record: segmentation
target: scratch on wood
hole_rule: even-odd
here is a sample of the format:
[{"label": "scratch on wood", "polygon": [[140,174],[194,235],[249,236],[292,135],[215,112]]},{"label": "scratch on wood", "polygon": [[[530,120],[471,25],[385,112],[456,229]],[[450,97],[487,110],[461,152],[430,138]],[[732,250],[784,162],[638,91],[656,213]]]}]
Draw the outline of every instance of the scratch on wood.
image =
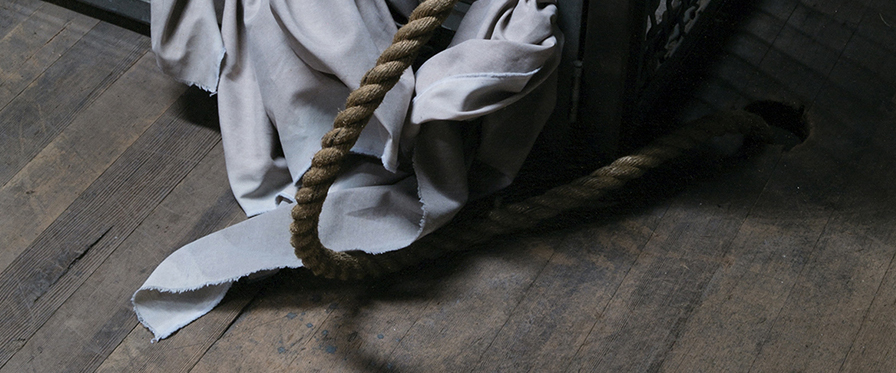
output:
[{"label": "scratch on wood", "polygon": [[114,226],[109,226],[98,238],[88,245],[86,246],[84,250],[79,253],[67,267],[65,271],[60,275],[60,279],[63,276],[78,262],[94,247],[103,239]]},{"label": "scratch on wood", "polygon": [[88,252],[98,244],[111,230],[115,226],[108,226],[99,237],[85,247],[82,251],[78,252],[76,250],[77,256],[71,260],[64,270],[57,274],[51,279],[40,286],[38,290],[38,294],[35,294],[33,300],[30,302],[33,304],[37,303],[43,295],[71,270],[78,262],[86,256]]},{"label": "scratch on wood", "polygon": [[[48,45],[54,40],[63,32],[67,29],[72,22],[73,21],[69,21],[64,24],[62,28],[58,31],[44,43],[44,47]],[[28,61],[29,60],[34,56],[34,52],[32,55],[28,57]]]}]

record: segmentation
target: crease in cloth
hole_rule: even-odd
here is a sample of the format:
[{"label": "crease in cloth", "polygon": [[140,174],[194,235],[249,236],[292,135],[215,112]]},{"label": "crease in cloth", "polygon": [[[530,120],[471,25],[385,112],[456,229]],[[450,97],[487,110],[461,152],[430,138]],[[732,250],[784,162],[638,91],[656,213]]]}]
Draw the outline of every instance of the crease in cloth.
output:
[{"label": "crease in cloth", "polygon": [[[152,44],[161,68],[175,79],[217,89],[222,136],[229,182],[239,204],[252,218],[187,244],[163,260],[131,299],[138,318],[154,335],[154,340],[163,339],[209,311],[220,302],[233,282],[259,272],[302,267],[289,242],[290,206],[298,183],[348,94],[389,44],[396,29],[390,9],[412,9],[416,0],[358,2],[351,0],[334,0],[323,3],[276,0],[226,0],[219,28],[212,0],[152,0]],[[326,246],[339,251],[358,249],[373,253],[399,249],[446,224],[471,199],[491,194],[510,184],[554,108],[562,35],[555,24],[556,6],[552,0],[479,0],[472,4],[447,49],[432,56],[414,72],[407,71],[376,111],[328,194],[320,219],[320,237]]]}]

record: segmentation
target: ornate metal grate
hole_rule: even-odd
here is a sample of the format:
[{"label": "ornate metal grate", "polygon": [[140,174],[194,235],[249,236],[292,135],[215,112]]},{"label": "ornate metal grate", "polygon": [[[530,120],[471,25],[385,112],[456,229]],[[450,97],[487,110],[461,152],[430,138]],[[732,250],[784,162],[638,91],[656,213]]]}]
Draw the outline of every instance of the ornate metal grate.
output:
[{"label": "ornate metal grate", "polygon": [[647,85],[668,60],[672,58],[684,43],[686,37],[690,35],[702,14],[708,10],[711,4],[716,5],[722,1],[716,0],[647,0],[647,6],[644,38],[638,59],[636,87],[643,88]]}]

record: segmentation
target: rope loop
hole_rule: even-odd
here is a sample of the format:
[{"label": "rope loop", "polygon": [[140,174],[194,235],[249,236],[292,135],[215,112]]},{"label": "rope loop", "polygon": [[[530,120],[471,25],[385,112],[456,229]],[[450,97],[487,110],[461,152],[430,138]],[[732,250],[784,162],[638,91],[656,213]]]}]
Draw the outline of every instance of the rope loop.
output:
[{"label": "rope loop", "polygon": [[[301,187],[296,193],[296,205],[292,208],[291,242],[299,259],[316,274],[327,277],[346,279],[384,272],[383,265],[361,259],[370,255],[337,253],[320,244],[318,233],[319,216],[328,190],[339,173],[340,166],[389,90],[398,82],[402,73],[411,65],[421,48],[450,13],[457,0],[427,0],[419,5],[412,13],[407,24],[399,29],[390,45],[378,59],[376,65],[364,75],[360,87],[350,94],[346,103],[346,108],[338,113],[334,121],[334,128],[322,138],[322,148],[313,158],[311,168],[301,177]],[[389,268],[399,267],[390,263]]]},{"label": "rope loop", "polygon": [[296,193],[296,205],[292,208],[291,242],[299,259],[318,276],[347,280],[355,280],[392,273],[425,260],[432,259],[447,252],[465,250],[499,235],[530,228],[561,213],[586,206],[625,184],[712,137],[731,132],[738,132],[757,137],[770,138],[768,126],[759,115],[743,111],[733,111],[702,118],[656,141],[634,154],[623,157],[569,184],[556,187],[539,196],[492,210],[478,219],[462,222],[441,229],[420,239],[403,249],[375,255],[361,251],[335,252],[321,244],[318,234],[319,216],[328,191],[339,172],[340,166],[384,97],[414,60],[420,49],[449,14],[457,0],[426,0],[413,11],[407,24],[398,30],[391,45],[382,53],[375,66],[364,75],[360,87],[349,95],[345,109],[339,112],[334,121],[334,128],[321,139],[322,148],[313,157],[311,166],[301,178],[301,187]]}]

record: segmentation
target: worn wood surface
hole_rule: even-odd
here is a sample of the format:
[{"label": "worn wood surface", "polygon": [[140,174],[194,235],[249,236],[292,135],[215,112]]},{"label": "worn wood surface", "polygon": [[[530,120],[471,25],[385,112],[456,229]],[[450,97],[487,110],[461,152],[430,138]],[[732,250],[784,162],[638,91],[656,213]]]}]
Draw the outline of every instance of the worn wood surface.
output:
[{"label": "worn wood surface", "polygon": [[702,76],[676,93],[685,95],[673,116],[682,120],[764,98],[804,104],[814,129],[806,142],[788,150],[781,146],[765,146],[750,157],[681,164],[681,171],[661,173],[643,184],[636,200],[600,213],[580,213],[543,229],[497,240],[482,250],[455,255],[373,283],[337,283],[314,278],[304,270],[283,271],[265,280],[237,284],[217,309],[167,339],[155,344],[131,312],[130,296],[164,257],[187,242],[244,219],[227,186],[213,103],[204,93],[185,89],[156,70],[148,38],[37,0],[11,0],[0,3],[0,207],[0,366],[0,372],[99,371],[107,372],[350,371],[826,371],[887,372],[896,367],[896,196],[891,192],[896,173],[896,4],[892,0],[818,1],[799,0],[742,2],[731,10],[742,15],[717,56],[699,70]]},{"label": "worn wood surface", "polygon": [[[217,133],[207,127],[185,125],[186,120],[178,119],[187,109],[173,106],[167,114],[157,120],[157,125],[150,128],[96,180],[0,274],[0,288],[6,296],[0,300],[0,338],[33,342],[32,336],[53,316],[60,317],[59,307],[83,285],[97,269],[102,267],[143,221],[219,140]],[[110,314],[96,312],[97,300],[86,302],[77,297],[87,313],[106,319]],[[0,349],[0,361],[5,361],[23,347],[17,344]],[[51,335],[51,341],[57,342],[65,339]],[[132,271],[122,271],[122,275],[133,276]],[[90,289],[91,291],[112,289]]]},{"label": "worn wood surface", "polygon": [[[154,58],[150,53],[143,57],[90,106],[79,115],[55,138],[0,189],[0,201],[6,209],[20,212],[15,215],[0,215],[0,246],[5,247],[0,253],[0,270],[4,269],[89,186],[171,105],[184,90],[180,85],[169,80],[159,79]],[[22,224],[21,215],[31,216],[27,224]],[[135,91],[134,86],[140,86],[146,88]],[[60,167],[69,164],[79,167]]]},{"label": "worn wood surface", "polygon": [[90,105],[146,52],[149,42],[145,37],[105,23],[97,23],[60,57],[43,71],[8,103],[3,103],[3,109],[0,113],[0,145],[4,150],[4,155],[0,163],[0,182],[6,183],[56,136],[86,107]]}]

